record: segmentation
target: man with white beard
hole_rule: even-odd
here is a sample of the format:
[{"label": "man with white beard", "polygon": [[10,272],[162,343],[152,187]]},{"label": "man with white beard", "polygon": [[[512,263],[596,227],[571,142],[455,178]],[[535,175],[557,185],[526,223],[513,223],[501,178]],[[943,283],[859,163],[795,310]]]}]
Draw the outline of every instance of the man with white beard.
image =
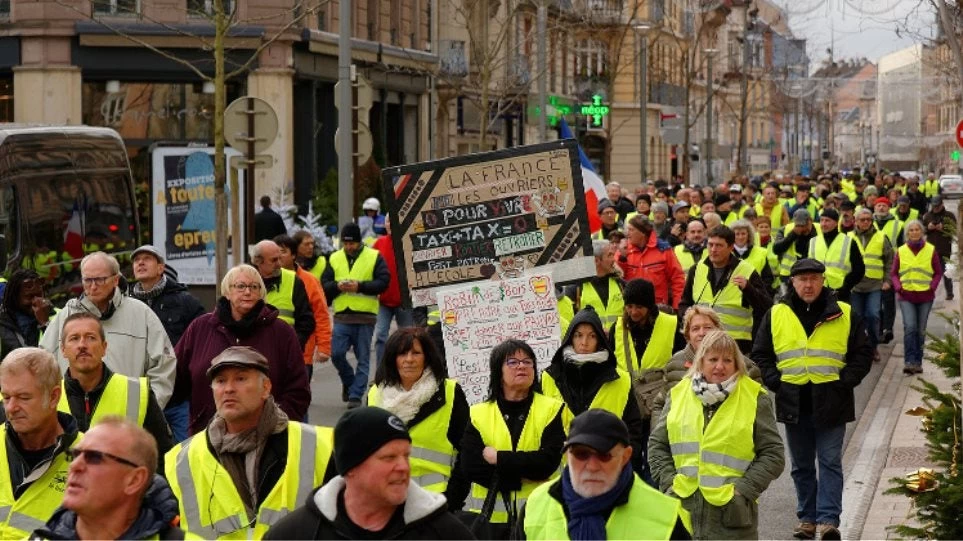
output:
[{"label": "man with white beard", "polygon": [[516,523],[514,539],[691,539],[691,524],[689,516],[678,499],[660,492],[643,482],[632,470],[631,461],[632,450],[627,427],[619,417],[603,409],[589,409],[576,417],[572,422],[565,448],[567,460],[561,477],[540,486],[531,494]]}]

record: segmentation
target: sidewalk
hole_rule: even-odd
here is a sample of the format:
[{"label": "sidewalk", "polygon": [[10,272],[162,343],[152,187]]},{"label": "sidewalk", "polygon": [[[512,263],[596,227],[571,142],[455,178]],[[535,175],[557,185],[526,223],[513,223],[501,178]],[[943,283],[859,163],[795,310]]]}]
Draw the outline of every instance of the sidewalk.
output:
[{"label": "sidewalk", "polygon": [[[943,389],[949,389],[952,383],[942,372],[924,359],[924,372],[918,376],[906,376],[902,372],[904,358],[903,353],[901,320],[898,316],[894,330],[896,335],[892,343],[880,348],[886,366],[865,410],[865,414],[860,418],[844,456],[844,507],[840,528],[844,539],[895,539],[900,537],[886,527],[891,525],[909,523],[915,520],[911,500],[903,495],[888,495],[883,493],[891,487],[890,479],[903,476],[921,467],[934,467],[927,457],[926,438],[920,430],[922,417],[906,415],[906,411],[923,405],[920,393],[910,388],[921,377]],[[954,302],[946,303],[940,290],[929,319],[931,331],[937,321],[942,322],[935,312],[952,309],[959,305]]]}]

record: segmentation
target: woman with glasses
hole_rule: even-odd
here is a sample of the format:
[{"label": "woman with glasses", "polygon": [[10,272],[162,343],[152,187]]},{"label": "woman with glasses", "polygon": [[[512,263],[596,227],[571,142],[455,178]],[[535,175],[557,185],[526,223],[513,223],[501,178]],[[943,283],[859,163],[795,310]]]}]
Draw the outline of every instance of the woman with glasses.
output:
[{"label": "woman with glasses", "polygon": [[368,393],[368,406],[376,406],[391,412],[405,422],[412,440],[412,450],[410,458],[410,479],[428,491],[445,494],[450,510],[461,509],[468,491],[468,484],[463,475],[454,467],[465,429],[469,421],[469,408],[465,394],[457,381],[447,378],[445,361],[423,327],[406,327],[399,329],[387,339],[383,358],[379,363],[374,382]]},{"label": "woman with glasses", "polygon": [[221,283],[221,293],[214,310],[195,319],[175,346],[177,369],[173,403],[186,399],[190,401],[189,433],[194,434],[204,429],[215,413],[215,406],[211,388],[207,383],[206,370],[210,368],[212,359],[230,346],[250,346],[266,357],[270,363],[271,392],[280,408],[294,421],[303,419],[310,404],[311,398],[307,375],[300,346],[293,327],[280,319],[278,309],[264,303],[266,293],[263,281],[257,269],[250,265],[242,264],[229,269]]},{"label": "woman with glasses", "polygon": [[5,289],[0,309],[0,359],[5,358],[10,351],[22,347],[37,347],[42,333],[54,312],[53,306],[44,294],[44,282],[35,271],[28,269],[19,269],[13,273]]},{"label": "woman with glasses", "polygon": [[694,539],[758,539],[758,508],[756,502],[761,494],[782,472],[785,464],[783,445],[776,423],[773,402],[763,387],[747,375],[746,365],[735,340],[722,330],[713,330],[704,337],[686,377],[670,391],[664,409],[653,430],[648,445],[651,471],[659,489],[682,500],[683,507],[691,514]]},{"label": "woman with glasses", "polygon": [[481,513],[489,490],[496,490],[493,512],[490,517],[490,530],[484,535],[496,539],[508,539],[515,517],[533,490],[555,474],[559,468],[565,435],[561,415],[563,404],[538,392],[535,353],[524,341],[510,339],[496,346],[491,351],[489,393],[487,400],[471,407],[470,420],[461,443],[460,464],[465,475],[472,485],[468,503],[469,513]]}]

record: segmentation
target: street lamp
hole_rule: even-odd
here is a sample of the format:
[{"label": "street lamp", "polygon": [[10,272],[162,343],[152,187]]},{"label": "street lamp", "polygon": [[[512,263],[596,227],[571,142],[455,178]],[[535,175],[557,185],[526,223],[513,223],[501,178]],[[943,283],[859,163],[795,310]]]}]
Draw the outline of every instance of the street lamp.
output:
[{"label": "street lamp", "polygon": [[632,24],[633,28],[637,33],[641,39],[641,49],[639,65],[640,69],[640,146],[641,166],[640,170],[641,180],[641,186],[645,186],[647,178],[647,109],[648,97],[647,64],[647,33],[652,27],[651,23],[643,21],[639,21]]},{"label": "street lamp", "polygon": [[706,86],[707,100],[706,142],[705,145],[706,150],[705,161],[707,172],[706,181],[708,186],[711,186],[713,181],[713,175],[711,159],[712,159],[712,106],[713,84],[712,64],[714,55],[719,51],[713,48],[708,48],[703,50],[707,57],[707,82]]}]

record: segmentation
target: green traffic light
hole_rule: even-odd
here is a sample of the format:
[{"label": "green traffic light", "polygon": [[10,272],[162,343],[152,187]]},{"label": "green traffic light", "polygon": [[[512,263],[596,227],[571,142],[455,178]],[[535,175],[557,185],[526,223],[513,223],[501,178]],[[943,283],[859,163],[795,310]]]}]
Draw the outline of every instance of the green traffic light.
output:
[{"label": "green traffic light", "polygon": [[950,156],[951,160],[955,161],[959,161],[960,159],[960,151],[956,150],[951,152]]}]

